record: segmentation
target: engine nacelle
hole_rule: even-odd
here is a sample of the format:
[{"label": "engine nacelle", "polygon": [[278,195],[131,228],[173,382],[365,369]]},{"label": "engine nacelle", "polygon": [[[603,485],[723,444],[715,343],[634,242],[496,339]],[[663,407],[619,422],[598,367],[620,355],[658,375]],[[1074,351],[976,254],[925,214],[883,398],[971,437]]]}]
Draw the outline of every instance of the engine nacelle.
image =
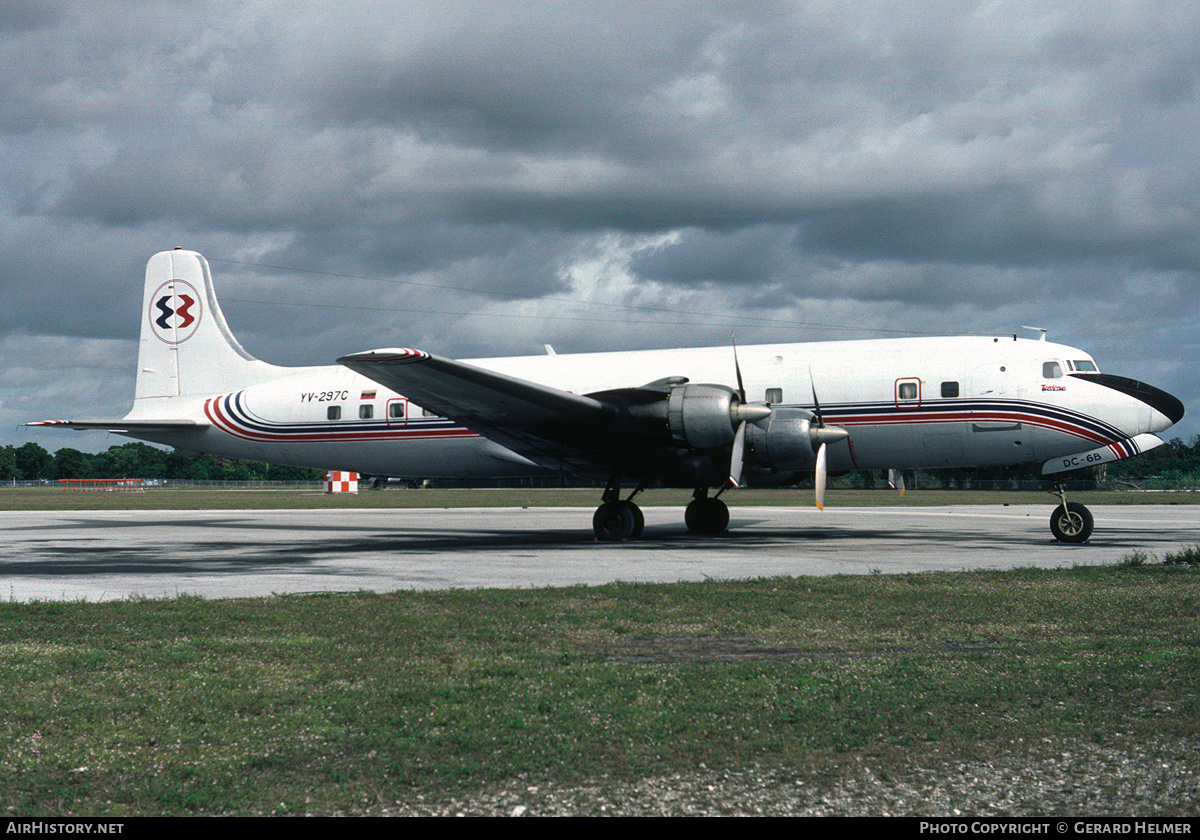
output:
[{"label": "engine nacelle", "polygon": [[729,445],[733,442],[736,428],[735,407],[738,403],[736,392],[725,386],[709,384],[688,384],[672,388],[668,398],[668,423],[672,436],[679,442],[697,449],[707,449]]},{"label": "engine nacelle", "polygon": [[812,428],[813,414],[805,409],[781,407],[775,407],[768,422],[747,425],[745,463],[770,468],[779,471],[804,471],[814,463],[816,443]]},{"label": "engine nacelle", "polygon": [[[668,377],[642,387],[594,393],[587,395],[611,406],[611,446],[616,447],[633,441],[645,448],[621,467],[630,475],[647,468],[656,468],[664,482],[682,482],[687,486],[712,486],[740,474],[743,467],[777,476],[809,471],[817,461],[817,453],[823,446],[839,443],[850,436],[845,428],[823,425],[814,412],[803,408],[741,402],[739,392],[725,385],[688,383],[684,377]],[[679,448],[690,450],[650,463],[637,463],[665,445],[667,433]],[[744,427],[744,438],[738,439],[738,429]]]}]

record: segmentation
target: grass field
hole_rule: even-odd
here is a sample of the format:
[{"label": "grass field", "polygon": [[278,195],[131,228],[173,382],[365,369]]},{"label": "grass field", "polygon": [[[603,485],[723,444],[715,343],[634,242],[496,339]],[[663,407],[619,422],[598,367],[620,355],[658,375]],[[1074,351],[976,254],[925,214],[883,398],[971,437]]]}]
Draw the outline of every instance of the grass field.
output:
[{"label": "grass field", "polygon": [[[589,779],[616,781],[693,768],[785,767],[798,774],[827,772],[842,757],[869,755],[886,769],[954,757],[986,760],[1015,751],[1054,754],[1065,743],[1112,744],[1185,743],[1200,738],[1200,647],[1195,629],[1200,583],[1196,568],[1147,566],[641,585],[625,584],[552,590],[412,592],[218,601],[190,598],[141,602],[0,604],[0,803],[9,815],[368,813],[384,804],[445,797],[517,777],[529,785]],[[1178,813],[1196,813],[1193,801],[1179,803]],[[1114,814],[1129,808],[1116,796]]]}]

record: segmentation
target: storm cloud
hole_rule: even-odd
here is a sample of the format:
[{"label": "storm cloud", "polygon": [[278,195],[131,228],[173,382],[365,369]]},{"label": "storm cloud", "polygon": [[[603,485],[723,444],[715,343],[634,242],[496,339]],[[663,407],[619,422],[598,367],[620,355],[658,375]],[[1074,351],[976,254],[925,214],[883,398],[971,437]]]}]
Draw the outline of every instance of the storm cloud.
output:
[{"label": "storm cloud", "polygon": [[154,251],[182,245],[209,256],[230,325],[250,352],[277,364],[318,364],[373,346],[417,346],[455,357],[532,353],[551,343],[559,352],[722,343],[736,329],[739,342],[813,340],[902,334],[1013,333],[1028,323],[1092,352],[1103,367],[1166,387],[1186,401],[1190,412],[1178,432],[1193,435],[1200,397],[1193,372],[1200,271],[1198,227],[1200,8],[1183,3],[867,2],[427,3],[180,2],[100,4],[66,1],[10,4],[0,9],[0,343],[0,417],[6,425],[69,414],[120,415],[130,404],[143,264]]}]

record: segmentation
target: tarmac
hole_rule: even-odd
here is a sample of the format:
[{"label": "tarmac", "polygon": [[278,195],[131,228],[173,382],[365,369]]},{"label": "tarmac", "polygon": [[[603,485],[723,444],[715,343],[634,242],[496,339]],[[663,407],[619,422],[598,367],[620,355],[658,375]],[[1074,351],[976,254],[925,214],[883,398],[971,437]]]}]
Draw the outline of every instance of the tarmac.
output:
[{"label": "tarmac", "polygon": [[812,575],[899,573],[951,570],[1115,564],[1138,550],[1157,557],[1200,542],[1200,506],[1148,505],[1094,506],[1095,532],[1083,546],[1055,542],[1047,527],[1053,505],[855,508],[732,507],[729,532],[716,536],[690,535],[683,525],[683,507],[645,507],[646,529],[640,541],[601,543],[592,536],[590,508],[388,509],[327,510],[0,512],[5,551],[0,563],[0,597],[11,601],[167,598],[188,594],[212,599],[298,593],[487,587],[504,588],[593,585],[619,581],[665,582]]}]

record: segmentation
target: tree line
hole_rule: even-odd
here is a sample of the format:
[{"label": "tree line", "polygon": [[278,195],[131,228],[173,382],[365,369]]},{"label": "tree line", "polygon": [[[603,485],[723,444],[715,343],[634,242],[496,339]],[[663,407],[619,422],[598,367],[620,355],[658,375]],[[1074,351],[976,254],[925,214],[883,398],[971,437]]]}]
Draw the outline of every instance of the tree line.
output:
[{"label": "tree line", "polygon": [[[1055,476],[1042,476],[1040,463],[978,468],[905,471],[905,479],[908,486],[949,489],[1013,489],[1052,485],[1055,478],[1065,478],[1074,483],[1082,479],[1089,489],[1113,489],[1119,487],[1154,489],[1180,489],[1200,487],[1200,436],[1194,436],[1190,444],[1177,437],[1143,455]],[[875,475],[860,475],[857,483],[848,486],[879,487],[881,479]]]},{"label": "tree line", "polygon": [[177,450],[164,450],[138,441],[110,447],[106,452],[90,454],[71,448],[62,448],[52,454],[37,443],[29,442],[19,447],[7,446],[0,450],[0,481],[50,480],[78,478],[124,478],[235,481],[298,481],[321,480],[321,470],[276,465],[218,457],[210,454],[194,457]]},{"label": "tree line", "polygon": [[[18,447],[9,445],[0,449],[0,481],[53,480],[71,478],[122,478],[244,481],[298,481],[321,480],[321,470],[276,465],[204,455],[194,457],[177,450],[164,450],[138,441],[110,447],[106,452],[91,454],[63,447],[52,454],[36,443],[30,442]],[[1200,487],[1200,436],[1195,436],[1190,444],[1176,438],[1140,457],[1104,465],[1089,472],[1102,486],[1127,485],[1169,488]],[[966,488],[972,486],[988,486],[997,481],[1039,481],[1041,477],[1039,464],[966,470],[921,470],[920,487]],[[878,486],[879,479],[872,475],[853,482],[855,486]]]},{"label": "tree line", "polygon": [[1193,437],[1190,445],[1179,438],[1173,438],[1161,446],[1142,456],[1108,464],[1104,466],[1106,480],[1110,482],[1126,482],[1137,484],[1152,481],[1165,487],[1200,487],[1200,435]]}]

